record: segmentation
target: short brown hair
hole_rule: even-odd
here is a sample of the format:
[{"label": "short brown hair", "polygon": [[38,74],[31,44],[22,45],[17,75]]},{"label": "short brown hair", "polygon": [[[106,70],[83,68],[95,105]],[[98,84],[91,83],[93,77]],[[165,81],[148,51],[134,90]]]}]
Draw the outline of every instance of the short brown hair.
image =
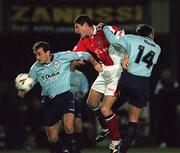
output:
[{"label": "short brown hair", "polygon": [[76,23],[82,25],[85,23],[86,23],[90,26],[93,26],[93,22],[91,18],[85,14],[81,14],[83,15],[78,16],[75,18],[73,23],[75,24]]},{"label": "short brown hair", "polygon": [[45,52],[50,50],[50,46],[48,42],[43,41],[40,41],[36,42],[33,46],[33,51],[37,51],[39,48],[43,48],[43,49]]},{"label": "short brown hair", "polygon": [[154,33],[154,31],[153,27],[147,24],[139,24],[136,29],[137,36],[138,35],[145,37],[150,37],[148,36],[152,33]]}]

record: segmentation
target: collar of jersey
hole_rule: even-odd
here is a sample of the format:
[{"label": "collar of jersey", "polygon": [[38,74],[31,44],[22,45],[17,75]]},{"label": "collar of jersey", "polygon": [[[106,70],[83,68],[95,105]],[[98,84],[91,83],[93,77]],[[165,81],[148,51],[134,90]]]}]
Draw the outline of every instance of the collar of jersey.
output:
[{"label": "collar of jersey", "polygon": [[46,63],[42,64],[45,65],[49,66],[52,62],[54,58],[54,55],[52,55],[51,58],[50,63]]},{"label": "collar of jersey", "polygon": [[93,25],[93,31],[92,36],[96,35],[97,31],[96,27],[97,26]]}]

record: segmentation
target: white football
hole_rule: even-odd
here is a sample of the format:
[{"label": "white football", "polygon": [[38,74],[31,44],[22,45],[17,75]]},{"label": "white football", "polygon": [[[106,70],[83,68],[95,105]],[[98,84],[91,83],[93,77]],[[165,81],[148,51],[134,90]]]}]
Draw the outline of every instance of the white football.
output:
[{"label": "white football", "polygon": [[23,90],[27,92],[31,90],[33,86],[34,82],[34,80],[33,79],[29,77],[27,73],[22,73],[18,75],[15,79],[15,87],[19,90]]}]

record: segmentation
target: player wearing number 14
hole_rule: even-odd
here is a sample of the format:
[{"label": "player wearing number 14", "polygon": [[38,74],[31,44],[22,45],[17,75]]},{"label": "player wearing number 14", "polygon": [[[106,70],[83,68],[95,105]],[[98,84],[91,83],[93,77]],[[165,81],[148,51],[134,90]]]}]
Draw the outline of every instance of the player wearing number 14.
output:
[{"label": "player wearing number 14", "polygon": [[137,34],[138,35],[128,34],[121,38],[121,37],[116,36],[111,32],[107,26],[104,27],[104,31],[109,43],[115,46],[119,45],[124,47],[127,51],[129,56],[129,62],[130,64],[127,71],[132,74],[140,76],[149,77],[150,77],[153,66],[156,63],[161,51],[160,47],[153,41],[154,37],[154,31],[151,26],[147,25],[139,25],[136,30]]},{"label": "player wearing number 14", "polygon": [[135,138],[138,120],[142,108],[146,106],[148,101],[149,95],[149,78],[151,74],[154,64],[156,64],[161,51],[160,47],[154,41],[154,30],[151,26],[146,24],[142,24],[137,27],[136,31],[137,35],[129,34],[122,37],[118,37],[111,32],[107,26],[104,26],[103,29],[104,33],[110,44],[116,46],[121,45],[127,50],[129,58],[122,63],[122,66],[128,70],[122,73],[120,80],[120,98],[121,102],[128,99],[129,103],[129,112],[128,127],[127,132],[124,139],[122,140],[119,153],[126,153],[133,139]]}]

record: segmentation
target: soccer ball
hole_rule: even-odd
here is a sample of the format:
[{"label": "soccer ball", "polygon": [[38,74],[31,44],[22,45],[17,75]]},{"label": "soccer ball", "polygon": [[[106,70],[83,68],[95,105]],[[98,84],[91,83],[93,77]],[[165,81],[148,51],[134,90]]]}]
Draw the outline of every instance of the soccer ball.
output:
[{"label": "soccer ball", "polygon": [[17,90],[23,90],[27,92],[31,90],[33,86],[34,82],[34,80],[33,79],[29,77],[27,73],[22,73],[18,75],[15,79],[15,86]]}]

